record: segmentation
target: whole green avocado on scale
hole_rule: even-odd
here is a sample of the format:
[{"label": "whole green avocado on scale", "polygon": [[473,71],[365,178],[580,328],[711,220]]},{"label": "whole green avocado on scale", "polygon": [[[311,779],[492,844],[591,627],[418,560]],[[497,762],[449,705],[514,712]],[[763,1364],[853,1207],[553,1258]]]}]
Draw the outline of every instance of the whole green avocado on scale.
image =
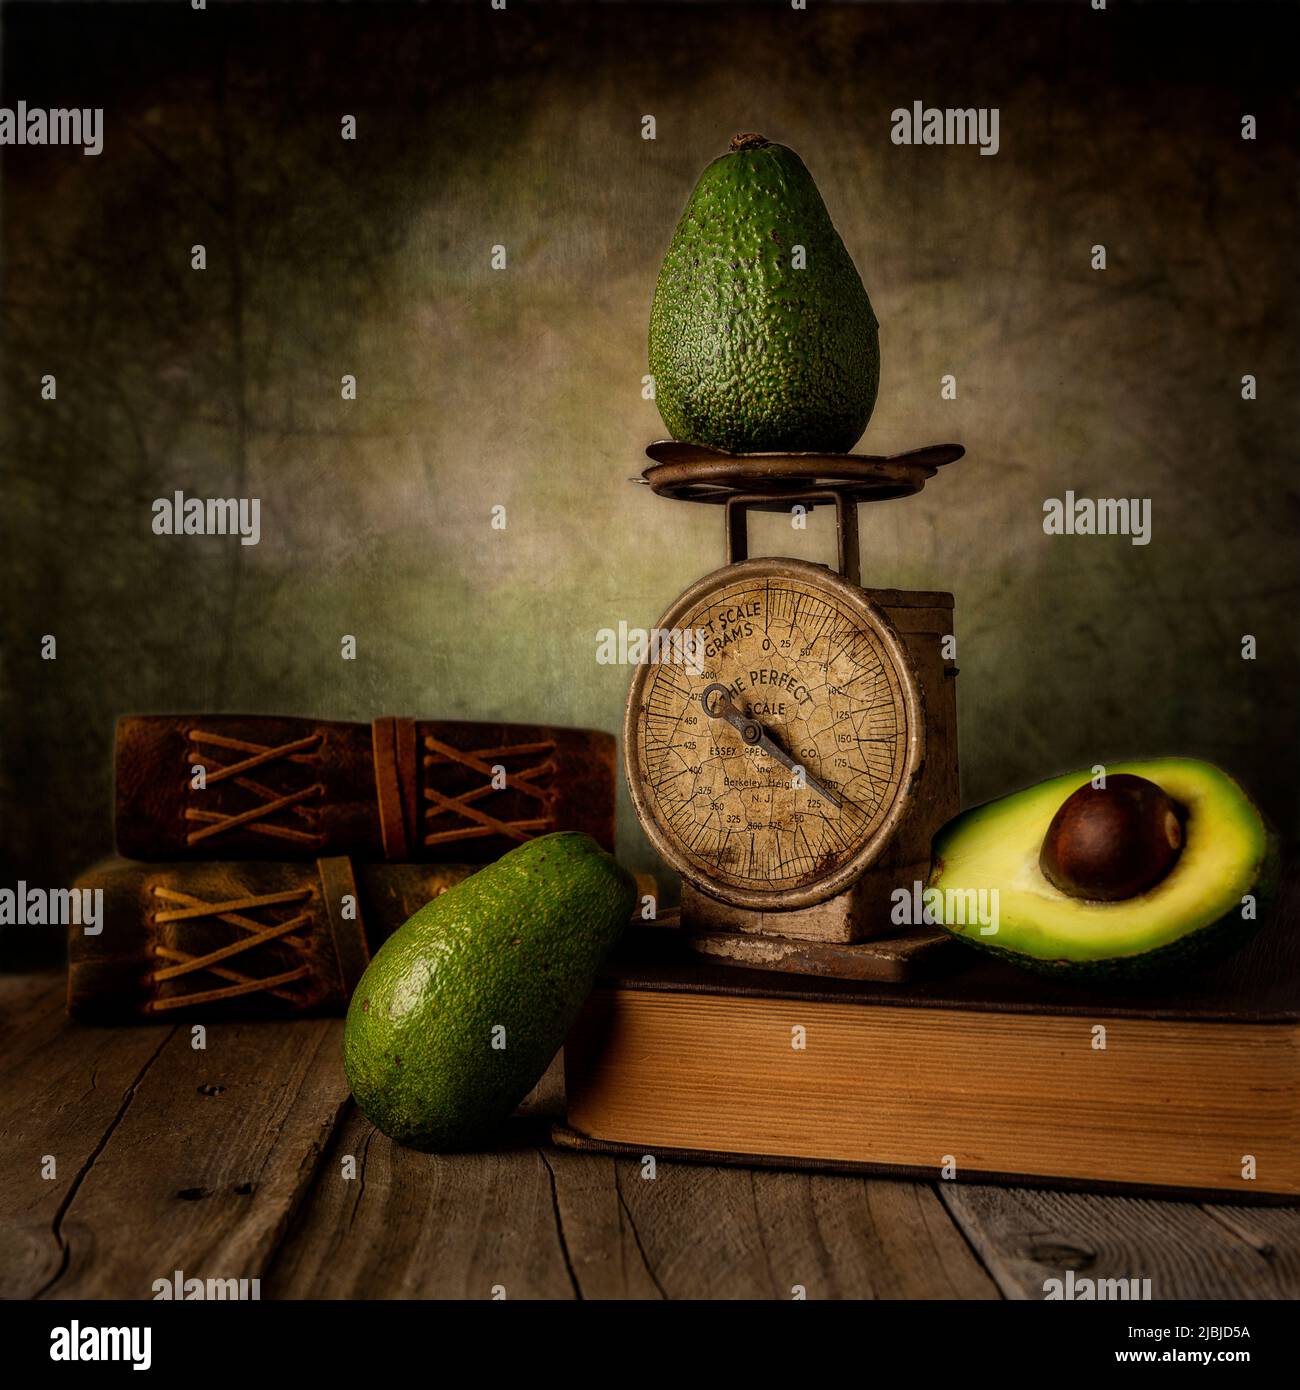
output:
[{"label": "whole green avocado on scale", "polygon": [[661,416],[674,439],[732,452],[847,452],[868,424],[876,400],[879,376],[878,323],[859,273],[835,228],[811,174],[795,151],[755,134],[739,134],[701,176],[677,226],[656,284],[649,333],[649,364]]},{"label": "whole green avocado on scale", "polygon": [[633,877],[586,834],[561,832],[530,840],[432,900],[393,934],[376,953],[353,993],[344,1031],[344,1070],[359,1108],[385,1135],[421,1151],[464,1149],[484,1142],[542,1077],[591,990],[603,960],[628,924],[636,892]]}]

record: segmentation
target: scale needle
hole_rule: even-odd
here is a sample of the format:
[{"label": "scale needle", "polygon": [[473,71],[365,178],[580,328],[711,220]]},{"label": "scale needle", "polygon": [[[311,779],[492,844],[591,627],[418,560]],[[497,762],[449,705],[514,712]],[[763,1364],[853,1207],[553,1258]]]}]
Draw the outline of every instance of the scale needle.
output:
[{"label": "scale needle", "polygon": [[[768,734],[760,723],[744,714],[734,703],[726,686],[719,683],[713,683],[706,687],[699,698],[709,718],[724,720],[737,730],[746,745],[759,748],[792,772],[802,776],[806,785],[842,811],[844,804],[841,798],[829,790],[800,765],[795,763]],[[715,707],[710,707],[710,698],[716,695]]]}]

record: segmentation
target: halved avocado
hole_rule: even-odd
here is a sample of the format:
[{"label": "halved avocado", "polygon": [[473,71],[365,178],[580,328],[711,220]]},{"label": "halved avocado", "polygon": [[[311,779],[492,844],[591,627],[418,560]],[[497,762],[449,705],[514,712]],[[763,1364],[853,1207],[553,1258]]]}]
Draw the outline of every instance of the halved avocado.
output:
[{"label": "halved avocado", "polygon": [[[934,916],[957,938],[1018,965],[1052,975],[1124,978],[1205,962],[1208,956],[1228,953],[1249,938],[1277,881],[1277,843],[1257,809],[1234,779],[1211,764],[1186,758],[1106,764],[1107,777],[1124,772],[1153,782],[1173,800],[1183,821],[1183,845],[1170,871],[1147,891],[1119,901],[1096,901],[1067,895],[1046,879],[1039,862],[1045,834],[1064,801],[1093,778],[1091,769],[1060,776],[957,816],[935,836],[931,870],[926,901]],[[970,906],[997,889],[997,931],[985,935]]]}]

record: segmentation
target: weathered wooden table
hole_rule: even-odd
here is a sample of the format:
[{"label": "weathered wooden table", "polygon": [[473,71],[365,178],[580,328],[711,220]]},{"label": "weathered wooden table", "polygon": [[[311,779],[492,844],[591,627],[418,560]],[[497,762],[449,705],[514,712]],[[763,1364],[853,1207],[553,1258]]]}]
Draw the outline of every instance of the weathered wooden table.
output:
[{"label": "weathered wooden table", "polygon": [[261,1298],[296,1298],[756,1298],[789,1299],[800,1285],[809,1298],[1042,1298],[1044,1280],[1071,1270],[1097,1278],[1151,1278],[1153,1297],[1296,1298],[1300,1293],[1300,1209],[1207,1205],[938,1183],[933,1184],[659,1163],[655,1179],[643,1179],[639,1162],[557,1151],[545,1136],[562,1100],[559,1070],[553,1067],[496,1152],[433,1157],[400,1149],[374,1130],[351,1105],[339,1057],[342,1020],[207,1026],[206,1049],[195,1049],[189,1025],[106,1029],[71,1024],[64,1015],[62,975],[0,976],[0,1296],[152,1298],[154,1280],[185,1277],[259,1279]]}]

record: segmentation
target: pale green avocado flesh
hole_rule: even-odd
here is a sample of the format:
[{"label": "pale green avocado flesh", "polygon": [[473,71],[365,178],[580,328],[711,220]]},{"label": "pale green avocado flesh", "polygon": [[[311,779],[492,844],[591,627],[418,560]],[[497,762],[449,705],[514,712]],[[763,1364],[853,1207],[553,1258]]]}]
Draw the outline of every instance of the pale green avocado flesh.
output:
[{"label": "pale green avocado flesh", "polygon": [[[1130,773],[1159,785],[1180,807],[1184,818],[1182,850],[1169,873],[1147,892],[1114,903],[1072,898],[1049,883],[1038,866],[1042,841],[1055,814],[1068,797],[1093,779],[1092,769],[1060,776],[955,817],[935,838],[929,887],[940,891],[926,896],[932,913],[958,939],[1030,968],[1063,975],[1143,974],[1188,963],[1208,949],[1233,949],[1253,932],[1276,875],[1277,847],[1259,811],[1233,779],[1211,764],[1188,758],[1106,764],[1106,775]],[[997,932],[984,935],[971,909],[981,891],[997,890]]]}]

